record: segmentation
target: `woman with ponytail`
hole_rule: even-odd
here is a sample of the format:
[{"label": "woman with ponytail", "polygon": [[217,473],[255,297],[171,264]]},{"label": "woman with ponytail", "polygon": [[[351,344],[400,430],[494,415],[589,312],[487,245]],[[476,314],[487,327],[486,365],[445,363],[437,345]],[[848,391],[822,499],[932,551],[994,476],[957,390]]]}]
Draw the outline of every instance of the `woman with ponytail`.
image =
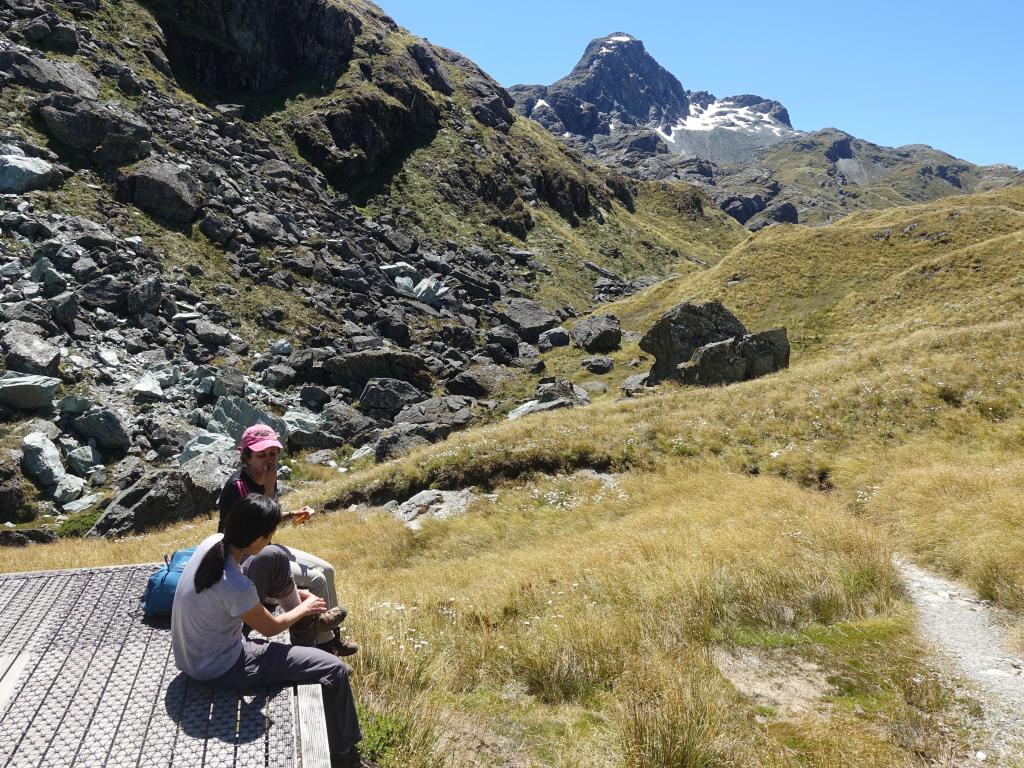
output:
[{"label": "woman with ponytail", "polygon": [[[271,498],[253,493],[241,499],[224,521],[224,531],[204,539],[188,562],[178,582],[172,612],[172,646],[177,668],[192,678],[234,690],[318,682],[323,689],[332,765],[359,766],[356,744],[361,737],[349,680],[351,669],[335,655],[316,648],[245,638],[243,623],[269,638],[302,621],[320,622],[327,606],[322,598],[297,588],[291,574],[289,559],[282,548],[270,544],[282,516],[281,507]],[[269,598],[277,601],[284,612],[275,616],[262,603]]]}]

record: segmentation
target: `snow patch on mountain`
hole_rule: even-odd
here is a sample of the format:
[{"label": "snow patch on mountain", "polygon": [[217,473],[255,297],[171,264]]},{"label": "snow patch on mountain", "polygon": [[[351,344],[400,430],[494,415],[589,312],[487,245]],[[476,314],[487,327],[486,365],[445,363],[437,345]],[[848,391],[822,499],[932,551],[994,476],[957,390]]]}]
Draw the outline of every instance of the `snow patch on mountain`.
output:
[{"label": "snow patch on mountain", "polygon": [[711,131],[717,129],[758,133],[769,132],[780,138],[795,136],[800,133],[770,116],[746,106],[739,106],[727,99],[710,103],[706,108],[697,103],[690,103],[689,115],[667,131],[660,127],[656,130],[662,138],[671,143],[676,143],[676,134],[682,131]]}]

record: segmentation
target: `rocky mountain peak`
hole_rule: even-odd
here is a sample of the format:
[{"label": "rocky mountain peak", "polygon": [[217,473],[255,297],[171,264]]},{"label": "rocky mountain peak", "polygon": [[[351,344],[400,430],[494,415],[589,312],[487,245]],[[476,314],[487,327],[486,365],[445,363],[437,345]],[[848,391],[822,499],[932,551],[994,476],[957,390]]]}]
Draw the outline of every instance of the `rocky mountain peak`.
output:
[{"label": "rocky mountain peak", "polygon": [[509,91],[516,100],[519,113],[543,124],[548,130],[601,155],[610,152],[619,157],[628,156],[672,154],[724,163],[749,162],[760,149],[796,135],[786,107],[776,101],[748,93],[720,99],[707,91],[686,91],[678,79],[647,52],[642,41],[628,34],[616,32],[590,42],[577,66],[566,76],[549,86],[515,86]]},{"label": "rocky mountain peak", "polygon": [[624,32],[616,32],[590,41],[576,67],[567,75],[550,86],[515,86],[509,90],[520,106],[520,113],[538,120],[552,131],[587,136],[613,133],[618,126],[639,126],[668,127],[685,118],[690,110],[686,92],[679,80],[658,63],[646,50],[642,41]]}]

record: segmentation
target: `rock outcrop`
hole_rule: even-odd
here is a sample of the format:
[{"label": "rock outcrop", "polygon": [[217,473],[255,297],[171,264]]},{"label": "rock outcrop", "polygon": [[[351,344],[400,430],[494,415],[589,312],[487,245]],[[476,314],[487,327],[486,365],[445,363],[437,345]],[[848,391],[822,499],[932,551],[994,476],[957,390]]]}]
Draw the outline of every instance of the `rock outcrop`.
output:
[{"label": "rock outcrop", "polygon": [[782,328],[750,335],[741,322],[718,301],[702,304],[684,303],[665,313],[640,341],[640,349],[655,356],[655,362],[644,384],[653,385],[670,378],[685,384],[707,386],[731,384],[759,377],[788,367],[790,351],[786,330]]},{"label": "rock outcrop", "polygon": [[195,483],[187,472],[179,470],[168,470],[162,472],[148,473],[115,498],[90,531],[90,535],[112,538],[130,534],[141,533],[155,526],[191,518],[209,512],[216,500]]}]

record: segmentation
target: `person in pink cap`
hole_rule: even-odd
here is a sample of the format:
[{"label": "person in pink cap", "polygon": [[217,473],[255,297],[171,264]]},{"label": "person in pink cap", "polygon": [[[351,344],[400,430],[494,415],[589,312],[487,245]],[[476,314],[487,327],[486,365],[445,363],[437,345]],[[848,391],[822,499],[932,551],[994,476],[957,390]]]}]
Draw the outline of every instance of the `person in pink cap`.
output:
[{"label": "person in pink cap", "polygon": [[[242,498],[252,494],[260,494],[276,500],[278,463],[283,446],[274,430],[266,424],[258,423],[244,430],[239,446],[242,466],[225,481],[218,502],[220,515],[217,532],[223,532],[226,518]],[[342,638],[336,628],[328,628],[323,618],[336,619],[336,625],[341,623],[347,614],[347,610],[338,604],[333,567],[327,562],[309,553],[275,544],[285,551],[291,563],[292,576],[298,586],[323,599],[328,607],[327,615],[310,627],[300,625],[291,629],[292,641],[298,644],[312,645],[340,656],[351,655],[359,649],[356,644]],[[310,507],[305,508],[282,515],[282,522],[304,523],[315,513]]]}]

